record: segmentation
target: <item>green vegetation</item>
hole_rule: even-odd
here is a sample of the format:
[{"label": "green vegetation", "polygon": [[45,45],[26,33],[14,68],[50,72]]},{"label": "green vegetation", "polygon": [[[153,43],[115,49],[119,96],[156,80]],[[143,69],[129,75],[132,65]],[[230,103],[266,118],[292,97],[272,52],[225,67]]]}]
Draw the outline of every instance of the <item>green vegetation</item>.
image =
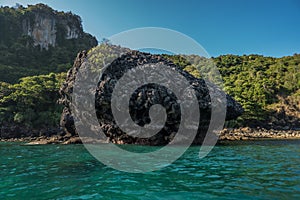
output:
[{"label": "green vegetation", "polygon": [[51,73],[48,75],[43,75],[28,77],[21,78],[20,83],[14,84],[9,84],[4,82],[0,82],[0,125],[7,123],[21,124],[26,126],[30,128],[36,128],[57,126],[59,123],[59,119],[61,114],[62,108],[57,102],[59,95],[58,91],[61,85],[65,78],[65,73],[55,74]]},{"label": "green vegetation", "polygon": [[294,94],[300,87],[300,55],[296,55],[277,59],[269,57],[265,57],[256,55],[242,56],[228,56],[221,56],[215,59],[217,65],[224,79],[225,92],[226,91],[242,104],[245,110],[244,119],[254,119],[263,120],[268,112],[268,106],[278,102],[279,95],[284,97]]},{"label": "green vegetation", "polygon": [[[300,84],[300,54],[294,54],[296,55],[279,58],[266,57],[258,55],[245,55],[241,56],[231,55],[223,55],[212,59],[219,70],[223,80],[225,91],[239,102],[240,102],[245,110],[244,114],[236,121],[235,125],[248,125],[256,121],[267,121],[268,115],[279,102],[282,98],[284,99],[288,97],[294,102],[296,107],[300,107],[296,103],[299,98]],[[199,71],[206,70],[204,69],[197,70],[197,67],[189,64],[183,56],[170,56],[164,55],[169,59],[183,67],[187,71],[195,76],[200,77]],[[209,61],[202,61],[202,63],[206,63],[207,68]],[[200,67],[204,67],[204,65],[199,65]]]}]

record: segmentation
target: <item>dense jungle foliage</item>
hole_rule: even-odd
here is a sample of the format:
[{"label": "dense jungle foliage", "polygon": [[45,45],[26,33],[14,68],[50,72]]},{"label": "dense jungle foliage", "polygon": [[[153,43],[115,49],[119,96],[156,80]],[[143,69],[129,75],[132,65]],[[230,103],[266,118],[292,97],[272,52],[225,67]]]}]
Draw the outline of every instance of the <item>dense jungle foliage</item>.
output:
[{"label": "dense jungle foliage", "polygon": [[[245,55],[241,56],[233,55],[223,55],[212,59],[214,64],[216,65],[222,77],[224,90],[242,104],[245,111],[241,117],[232,124],[235,126],[239,126],[252,124],[258,121],[267,121],[273,110],[281,100],[289,97],[298,111],[299,113],[300,105],[300,54],[295,54],[292,56],[288,56],[280,58],[266,57],[259,55]],[[201,77],[199,71],[196,66],[190,65],[183,56],[172,56],[164,55],[169,59],[181,66],[187,71],[197,77]],[[197,66],[200,67],[209,67],[209,64],[205,66]],[[206,61],[201,63],[210,63]]]}]

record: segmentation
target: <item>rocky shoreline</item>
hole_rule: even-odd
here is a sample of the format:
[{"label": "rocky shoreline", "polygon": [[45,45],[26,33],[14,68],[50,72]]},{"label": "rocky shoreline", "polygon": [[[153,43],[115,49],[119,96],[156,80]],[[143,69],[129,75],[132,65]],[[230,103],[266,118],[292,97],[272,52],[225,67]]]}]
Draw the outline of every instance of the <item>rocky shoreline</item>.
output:
[{"label": "rocky shoreline", "polygon": [[[234,129],[230,128],[226,128],[220,133],[219,138],[219,142],[226,141],[238,141],[259,140],[284,140],[291,139],[293,140],[300,139],[300,130],[269,130],[262,128],[255,129],[247,127]],[[61,144],[65,145],[70,144],[83,144],[79,136],[66,136],[54,135],[50,136],[28,137],[20,138],[0,139],[0,142],[23,142],[27,145],[36,145],[57,144]],[[108,143],[108,141],[97,141],[103,143]],[[92,143],[96,141],[91,141],[90,141]]]},{"label": "rocky shoreline", "polygon": [[55,144],[80,144],[82,143],[80,138],[78,136],[68,137],[67,137],[56,135],[52,136],[46,136],[32,137],[14,138],[4,139],[0,139],[0,142],[23,142],[27,145],[36,145]]},{"label": "rocky shoreline", "polygon": [[227,128],[223,129],[219,136],[219,141],[228,141],[249,140],[258,140],[277,139],[300,139],[300,130],[277,130],[271,129],[257,128],[255,129],[247,127],[242,127],[244,128],[231,129]]}]

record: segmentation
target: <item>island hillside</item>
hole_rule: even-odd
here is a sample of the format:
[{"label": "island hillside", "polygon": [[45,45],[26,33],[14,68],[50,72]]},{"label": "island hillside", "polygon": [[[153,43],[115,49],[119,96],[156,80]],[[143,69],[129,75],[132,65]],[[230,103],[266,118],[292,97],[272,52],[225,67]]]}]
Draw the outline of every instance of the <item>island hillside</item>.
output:
[{"label": "island hillside", "polygon": [[[66,77],[66,73],[71,67],[78,52],[85,50],[90,52],[97,51],[97,42],[96,38],[83,31],[80,17],[74,14],[56,11],[44,4],[39,4],[26,7],[20,6],[14,8],[6,7],[0,7],[0,122],[0,138],[4,140],[15,138],[23,138],[56,137],[60,140],[64,141],[74,136],[65,132],[59,125],[64,106],[58,103],[60,97],[59,90]],[[281,131],[300,131],[300,54],[295,54],[288,56],[277,58],[260,55],[221,55],[212,59],[222,75],[225,92],[242,105],[244,111],[242,115],[235,119],[228,120],[225,124],[226,130],[241,129],[250,134],[252,130],[268,130],[274,133]],[[201,76],[196,68],[180,56],[163,55],[164,59],[171,61],[185,71],[197,78]]]}]

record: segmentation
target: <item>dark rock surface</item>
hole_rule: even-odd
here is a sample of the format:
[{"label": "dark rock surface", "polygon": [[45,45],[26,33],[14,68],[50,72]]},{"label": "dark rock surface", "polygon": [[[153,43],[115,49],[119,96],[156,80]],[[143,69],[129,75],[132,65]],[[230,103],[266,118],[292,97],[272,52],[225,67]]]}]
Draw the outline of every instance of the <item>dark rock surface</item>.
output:
[{"label": "dark rock surface", "polygon": [[[176,71],[185,77],[194,90],[197,97],[201,115],[196,138],[194,140],[194,144],[201,144],[206,134],[211,116],[211,99],[208,87],[204,80],[196,78],[184,71],[178,66],[159,55],[153,55],[136,51],[132,51],[115,60],[107,67],[100,80],[97,87],[95,105],[97,117],[102,130],[111,142],[121,144],[134,144],[157,145],[163,145],[169,143],[174,137],[180,124],[181,115],[180,110],[180,106],[175,95],[167,88],[154,84],[148,84],[135,90],[131,97],[129,105],[130,116],[134,122],[140,126],[146,125],[150,123],[149,110],[152,105],[159,104],[163,106],[166,110],[167,118],[165,125],[157,134],[148,138],[142,138],[130,136],[121,130],[117,125],[112,114],[111,105],[111,95],[116,83],[129,69],[146,64],[162,64]],[[74,121],[71,112],[71,106],[74,81],[77,73],[80,67],[85,60],[86,56],[86,52],[82,52],[78,54],[73,67],[68,73],[66,81],[61,88],[60,93],[62,97],[60,101],[65,107],[61,119],[61,125],[66,133],[71,136],[77,135],[74,125]],[[227,108],[226,120],[236,119],[243,111],[242,106],[226,94]],[[213,95],[225,94],[211,83],[209,87],[213,88]],[[193,112],[193,107],[190,112]]]},{"label": "dark rock surface", "polygon": [[67,75],[66,80],[62,86],[61,87],[59,92],[61,96],[59,103],[63,104],[65,106],[63,110],[63,112],[61,116],[60,124],[66,134],[67,135],[72,136],[77,135],[75,129],[75,127],[73,117],[71,113],[71,104],[72,100],[73,86],[75,81],[76,75],[80,67],[84,61],[87,55],[86,56],[86,51],[79,52],[75,60],[72,68],[68,71]]},{"label": "dark rock surface", "polygon": [[17,124],[5,123],[1,125],[0,130],[0,139],[6,140],[13,139],[32,138],[43,136],[44,137],[49,137],[55,135],[63,134],[59,126],[55,127],[39,128],[34,129],[26,127],[28,126]]}]

